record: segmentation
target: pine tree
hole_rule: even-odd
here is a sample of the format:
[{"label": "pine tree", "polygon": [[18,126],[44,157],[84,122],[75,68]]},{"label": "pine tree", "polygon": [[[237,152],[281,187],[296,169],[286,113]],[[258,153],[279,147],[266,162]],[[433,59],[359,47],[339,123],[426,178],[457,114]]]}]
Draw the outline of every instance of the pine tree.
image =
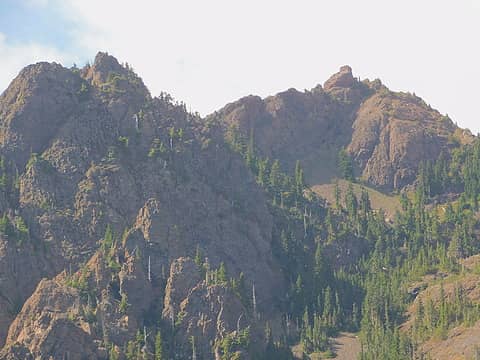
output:
[{"label": "pine tree", "polygon": [[355,220],[357,216],[358,202],[358,201],[354,192],[353,185],[350,183],[348,187],[347,191],[345,195],[345,203],[347,211],[351,220]]},{"label": "pine tree", "polygon": [[195,256],[194,260],[196,264],[198,267],[202,267],[203,263],[203,258],[199,245],[197,245],[196,250]]},{"label": "pine tree", "polygon": [[11,236],[12,232],[10,221],[8,220],[7,215],[5,212],[1,218],[0,216],[0,233],[9,236]]},{"label": "pine tree", "polygon": [[227,282],[227,278],[225,265],[222,261],[217,272],[217,277],[218,281],[220,284],[224,284]]},{"label": "pine tree", "polygon": [[276,193],[280,184],[280,165],[278,160],[275,160],[272,165],[271,172],[270,170],[269,183],[270,187],[274,193]]},{"label": "pine tree", "polygon": [[294,300],[293,304],[294,308],[294,312],[298,314],[300,312],[301,312],[304,306],[305,298],[304,286],[302,278],[303,277],[299,274],[294,285]]},{"label": "pine tree", "polygon": [[345,149],[341,149],[339,153],[338,160],[338,164],[341,177],[345,179],[350,181],[354,181],[354,174],[353,163],[349,155],[346,151]]},{"label": "pine tree", "polygon": [[254,139],[254,133],[253,126],[250,131],[249,143],[248,143],[246,155],[246,163],[249,169],[250,169],[255,173],[256,173],[255,164],[255,160]]},{"label": "pine tree", "polygon": [[321,244],[318,244],[315,253],[315,258],[314,273],[315,281],[317,288],[318,289],[322,289],[325,285],[326,284],[328,279],[327,276],[327,272],[328,266],[323,256]]},{"label": "pine tree", "polygon": [[304,178],[303,169],[301,168],[300,161],[296,160],[295,175],[295,192],[297,200],[301,198],[303,195],[303,190],[305,186],[304,182]]},{"label": "pine tree", "polygon": [[259,160],[258,163],[258,169],[257,182],[263,187],[267,186],[268,184],[268,159],[263,159],[265,160]]},{"label": "pine tree", "polygon": [[338,181],[335,183],[334,194],[335,202],[335,206],[337,210],[340,210],[341,208],[340,200],[341,194],[339,186]]}]

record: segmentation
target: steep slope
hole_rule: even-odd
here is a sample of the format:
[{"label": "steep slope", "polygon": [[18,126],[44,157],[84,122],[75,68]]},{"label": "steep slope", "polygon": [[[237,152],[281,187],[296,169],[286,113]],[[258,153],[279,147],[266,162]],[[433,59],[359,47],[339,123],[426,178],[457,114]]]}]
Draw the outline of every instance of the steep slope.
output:
[{"label": "steep slope", "polygon": [[468,132],[462,133],[449,118],[432,109],[422,100],[414,95],[390,92],[386,88],[382,87],[359,107],[354,121],[352,125],[353,129],[352,139],[347,148],[362,172],[362,177],[370,183],[385,189],[400,189],[406,185],[411,184],[416,179],[419,162],[437,159],[442,151],[447,153],[461,141],[470,142],[473,138]]},{"label": "steep slope", "polygon": [[253,139],[256,148],[262,156],[266,156],[272,159],[280,159],[284,170],[292,171],[297,160],[301,160],[309,182],[326,181],[336,173],[336,159],[338,151],[341,147],[347,145],[351,136],[351,119],[359,102],[370,91],[362,84],[351,77],[351,87],[345,88],[334,87],[330,89],[331,93],[318,86],[310,91],[303,93],[293,89],[262,99],[256,96],[249,96],[227,106],[210,116],[210,120],[220,122],[225,128],[226,136],[229,141],[241,141],[247,144]]},{"label": "steep slope", "polygon": [[256,149],[264,156],[274,159],[279,159],[286,170],[293,171],[295,160],[301,160],[308,181],[311,185],[328,182],[334,177],[340,175],[337,169],[337,159],[340,148],[345,148],[356,164],[356,175],[378,188],[389,191],[402,188],[414,182],[420,161],[437,158],[440,152],[453,148],[460,137],[464,141],[471,141],[471,135],[460,131],[448,117],[443,116],[414,95],[391,92],[379,80],[371,81],[353,78],[351,67],[344,66],[324,84],[323,88],[319,85],[310,91],[300,92],[293,89],[263,99],[253,96],[246,97],[228,105],[209,117],[223,124],[227,139],[247,143],[252,140]]},{"label": "steep slope", "polygon": [[[124,232],[127,245],[131,233],[138,245],[138,251],[149,255],[140,257],[134,265],[144,278],[148,268],[153,296],[144,293],[144,307],[132,306],[132,311],[140,312],[130,318],[127,335],[108,340],[120,346],[145,325],[146,318],[143,310],[158,306],[167,279],[166,270],[176,258],[195,255],[197,246],[215,269],[223,261],[230,276],[237,277],[242,272],[249,287],[255,279],[259,310],[274,317],[268,304],[283,287],[283,280],[272,254],[271,245],[273,221],[264,195],[238,155],[229,150],[219,129],[205,127],[201,120],[186,112],[182,104],[173,103],[167,95],[152,99],[139,77],[108,54],[99,53],[93,65],[80,70],[64,68],[56,64],[39,63],[25,68],[0,98],[0,154],[8,169],[9,179],[0,210],[8,228],[0,239],[2,277],[0,317],[0,344],[4,341],[8,327],[23,303],[32,293],[42,277],[50,278],[62,272],[73,273],[86,261],[95,262],[95,254],[107,228],[111,228],[118,245]],[[79,294],[55,281],[41,283],[11,327],[4,356],[12,356],[22,346],[36,356],[73,352],[80,348],[66,344],[55,350],[48,344],[59,336],[88,340],[92,358],[103,356],[94,341],[101,336],[69,323],[67,314],[78,301]],[[29,316],[34,313],[49,318],[50,325],[31,323]],[[51,303],[63,315],[58,318],[48,315],[42,304]],[[121,267],[128,266],[128,255],[118,255]],[[103,285],[97,278],[97,289],[108,289],[109,285]],[[44,338],[31,338],[40,328]],[[184,337],[185,348],[190,347],[188,337]],[[95,295],[101,302],[104,297],[101,292]]]},{"label": "steep slope", "polygon": [[[465,340],[455,346],[472,354],[472,329],[452,320],[447,324],[456,325],[438,347],[435,339],[422,338],[423,343],[396,331],[408,307],[415,314],[414,294],[420,299],[440,290],[436,284],[409,292],[405,285],[419,274],[460,274],[468,294],[477,302],[476,270],[459,273],[459,258],[479,252],[478,195],[480,191],[480,145],[458,147],[474,138],[413,95],[391,92],[378,81],[359,81],[345,65],[323,85],[302,93],[292,89],[265,99],[249,96],[204,119],[187,112],[184,104],[174,102],[168,94],[152,97],[139,76],[106,53],[99,53],[90,67],[67,69],[58,64],[40,63],[26,67],[0,97],[0,346],[0,359],[66,358],[73,359],[151,359],[160,354],[181,359],[291,359],[291,345],[304,355],[355,352],[361,339],[366,358],[375,358],[378,348],[383,354],[418,349],[433,354],[455,342],[454,334]],[[357,177],[382,190],[391,191],[415,188],[419,164],[447,153],[437,162],[422,166],[415,196],[389,196],[367,187],[342,181],[335,196],[332,185],[308,186],[326,182],[339,175],[337,156],[343,148],[353,161]],[[335,336],[361,330],[362,337],[331,341]],[[388,218],[399,209],[395,222],[387,222],[380,210],[388,204]],[[462,309],[477,318],[478,308],[465,301]],[[435,207],[436,197],[457,202]],[[415,330],[413,318],[402,327]],[[335,207],[331,207],[317,194],[324,194]],[[404,349],[389,345],[402,342]]]},{"label": "steep slope", "polygon": [[[478,309],[480,302],[479,273],[480,257],[477,255],[461,260],[462,270],[461,274],[438,274],[425,276],[422,280],[412,285],[412,288],[419,289],[415,299],[407,311],[407,319],[401,328],[403,332],[408,332],[415,328],[419,328],[423,330],[422,334],[418,336],[418,353],[439,360],[453,359],[458,360],[475,359],[480,353],[479,342],[480,338],[478,332],[480,325],[478,314],[474,309]],[[438,325],[438,320],[442,307],[449,308],[448,326],[442,327]],[[422,329],[427,321],[431,323],[428,328]],[[465,311],[465,307],[471,307],[470,314]]]}]

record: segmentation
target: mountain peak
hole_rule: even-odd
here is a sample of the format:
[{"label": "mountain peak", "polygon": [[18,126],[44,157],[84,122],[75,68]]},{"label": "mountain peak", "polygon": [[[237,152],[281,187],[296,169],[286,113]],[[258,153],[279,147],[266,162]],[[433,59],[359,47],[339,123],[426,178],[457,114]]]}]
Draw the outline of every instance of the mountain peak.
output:
[{"label": "mountain peak", "polygon": [[88,65],[82,70],[81,75],[84,79],[91,83],[95,88],[99,89],[102,94],[108,98],[124,98],[124,105],[128,107],[127,102],[131,105],[144,103],[146,98],[151,98],[150,93],[140,77],[138,76],[128,64],[122,65],[114,56],[110,55],[106,52],[98,52],[92,65]]},{"label": "mountain peak", "polygon": [[348,88],[354,85],[355,80],[352,74],[352,68],[347,65],[343,65],[337,73],[333,75],[325,82],[324,87],[325,90],[329,90],[337,87],[342,88]]},{"label": "mountain peak", "polygon": [[106,52],[98,52],[95,58],[93,66],[98,69],[113,70],[117,70],[117,71],[123,68],[119,63],[117,59],[114,56],[110,55]]},{"label": "mountain peak", "polygon": [[92,66],[86,68],[85,79],[90,80],[95,84],[105,83],[109,75],[113,73],[123,74],[127,72],[127,69],[121,65],[115,57],[110,55],[106,52],[98,52],[95,58],[94,62]]}]

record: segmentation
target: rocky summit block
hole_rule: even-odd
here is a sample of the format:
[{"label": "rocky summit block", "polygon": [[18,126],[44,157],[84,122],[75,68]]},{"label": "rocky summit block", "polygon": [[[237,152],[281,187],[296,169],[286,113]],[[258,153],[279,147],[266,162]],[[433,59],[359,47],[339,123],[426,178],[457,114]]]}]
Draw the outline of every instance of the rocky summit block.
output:
[{"label": "rocky summit block", "polygon": [[297,159],[302,163],[309,184],[327,183],[340,175],[338,168],[338,153],[344,147],[355,163],[355,176],[384,191],[401,190],[415,182],[418,166],[423,161],[436,159],[442,151],[447,153],[461,142],[469,142],[474,138],[469,132],[459,137],[460,129],[446,116],[440,114],[415,95],[391,91],[379,81],[359,80],[352,75],[352,68],[345,66],[326,81],[323,88],[319,85],[311,90],[302,92],[292,89],[264,99],[250,96],[227,105],[208,118],[223,124],[226,139],[231,142],[240,140],[253,141],[255,149],[261,156],[279,160],[285,171],[293,172]]}]

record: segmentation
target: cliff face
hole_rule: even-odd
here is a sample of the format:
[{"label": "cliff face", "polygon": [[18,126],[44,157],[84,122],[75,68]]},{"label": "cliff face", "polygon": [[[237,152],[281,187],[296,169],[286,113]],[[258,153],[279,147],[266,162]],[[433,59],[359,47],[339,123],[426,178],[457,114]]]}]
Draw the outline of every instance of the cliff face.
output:
[{"label": "cliff face", "polygon": [[3,342],[5,338],[10,324],[20,310],[24,301],[31,294],[42,277],[53,274],[51,266],[43,256],[39,256],[37,252],[33,246],[28,244],[20,252],[11,239],[4,235],[0,237],[0,338]]},{"label": "cliff face", "polygon": [[[419,98],[413,95],[389,92],[384,86],[363,102],[357,111],[355,120],[352,125],[353,131],[351,141],[346,149],[352,155],[362,172],[362,177],[370,183],[387,190],[396,189],[401,189],[405,186],[413,183],[416,177],[419,163],[424,160],[436,160],[442,151],[447,152],[454,147],[458,129],[449,118],[443,116],[428,106]],[[469,138],[468,133],[465,140]]]},{"label": "cliff face", "polygon": [[[256,184],[240,156],[232,152],[224,142],[220,129],[205,126],[201,119],[186,112],[183,105],[172,102],[168,95],[152,98],[140,78],[109,55],[100,52],[92,66],[80,70],[64,68],[56,64],[39,63],[25,68],[0,98],[0,153],[8,171],[8,182],[2,190],[1,214],[8,222],[9,234],[0,237],[0,344],[6,343],[4,357],[51,354],[55,357],[67,352],[73,356],[83,349],[88,350],[91,358],[102,358],[106,350],[97,345],[101,341],[120,346],[145,326],[145,313],[152,309],[162,313],[161,301],[171,262],[182,256],[194,256],[197,247],[215,269],[223,261],[230,277],[237,277],[242,272],[249,287],[255,278],[259,299],[265,304],[283,288],[283,280],[272,254],[271,241],[273,223],[264,193]],[[40,281],[42,277],[50,278],[65,271],[70,278],[86,261],[89,275],[87,282],[94,290],[87,300],[65,280]],[[117,247],[110,256],[99,250],[99,241],[105,238],[106,228],[111,229]],[[216,289],[203,288],[189,298],[191,303],[197,297],[207,304],[217,301]],[[97,305],[94,326],[84,319],[84,311],[94,301]],[[126,315],[117,310],[123,293],[130,303]],[[121,268],[118,274],[105,266],[113,257]],[[208,333],[212,341],[219,335],[213,327]],[[209,316],[216,319],[220,307],[210,311]],[[60,348],[55,341],[60,336],[65,341]],[[185,347],[189,347],[189,337],[184,337]]]},{"label": "cliff face", "polygon": [[344,147],[355,161],[357,175],[372,185],[387,191],[398,190],[414,182],[418,165],[423,160],[436,159],[440,153],[454,146],[455,138],[461,137],[464,142],[472,138],[468,133],[459,136],[459,130],[450,119],[440,114],[414,95],[391,92],[377,80],[371,82],[367,80],[361,82],[352,76],[352,69],[345,65],[322,86],[301,93],[295,90],[289,90],[264,99],[250,96],[228,105],[209,117],[223,124],[228,140],[237,135],[248,139],[253,138],[256,148],[262,156],[280,160],[286,170],[292,171],[296,160],[301,160],[310,184],[326,183],[337,175],[336,164],[339,150]]},{"label": "cliff face", "polygon": [[[209,358],[213,348],[215,359],[221,359],[221,342],[227,338],[235,339],[240,337],[243,331],[252,327],[254,322],[251,316],[251,309],[247,308],[233,291],[220,282],[211,285],[211,279],[204,281],[201,269],[189,258],[179,258],[172,263],[170,273],[166,287],[164,310],[162,316],[170,325],[176,329],[175,340],[178,344],[184,344],[184,338],[195,339],[195,355],[200,358]],[[189,346],[184,345],[176,350],[183,353],[185,357],[193,353]],[[250,358],[246,352],[238,351],[236,355],[243,359]],[[261,331],[254,335],[261,337]]]}]

